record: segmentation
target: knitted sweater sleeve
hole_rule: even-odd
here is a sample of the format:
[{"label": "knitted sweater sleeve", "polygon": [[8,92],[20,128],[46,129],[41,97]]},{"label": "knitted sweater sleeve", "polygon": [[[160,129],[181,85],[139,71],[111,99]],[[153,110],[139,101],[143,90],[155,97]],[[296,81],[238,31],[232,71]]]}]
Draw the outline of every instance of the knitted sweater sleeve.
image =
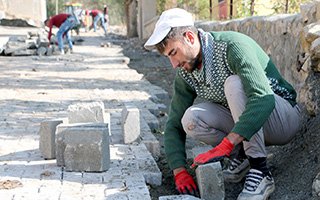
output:
[{"label": "knitted sweater sleeve", "polygon": [[186,134],[182,127],[181,120],[186,109],[192,105],[195,98],[196,98],[196,94],[192,88],[176,73],[176,77],[174,81],[174,91],[169,111],[169,116],[166,125],[164,135],[164,145],[166,157],[170,168],[175,169],[179,167],[182,167],[186,165],[186,157],[185,148]]},{"label": "knitted sweater sleeve", "polygon": [[228,59],[231,67],[235,74],[239,76],[242,82],[244,89],[244,91],[248,99],[243,112],[236,123],[232,131],[239,134],[249,140],[263,125],[269,117],[275,106],[274,94],[270,86],[265,70],[270,59],[264,51],[256,44],[251,41],[246,42],[235,42],[230,44],[228,48]]}]

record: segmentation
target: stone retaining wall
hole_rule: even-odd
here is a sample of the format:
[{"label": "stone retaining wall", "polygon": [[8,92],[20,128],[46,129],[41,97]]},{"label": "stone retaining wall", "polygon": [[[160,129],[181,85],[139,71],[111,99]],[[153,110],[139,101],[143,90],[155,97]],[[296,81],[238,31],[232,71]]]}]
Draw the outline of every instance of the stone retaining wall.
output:
[{"label": "stone retaining wall", "polygon": [[[307,78],[311,76],[314,77],[314,71],[312,66],[315,65],[317,58],[313,59],[313,65],[311,63],[310,59],[307,59],[317,52],[311,51],[312,42],[316,40],[320,35],[320,27],[314,25],[320,18],[320,1],[316,0],[309,3],[301,5],[301,12],[297,14],[291,15],[287,14],[270,16],[259,16],[222,22],[202,21],[196,23],[196,26],[206,31],[221,31],[230,30],[244,33],[255,39],[270,56],[277,66],[281,74],[284,75],[287,80],[294,85],[298,92],[298,101],[307,105],[308,112],[313,115],[319,113],[319,103],[315,101],[318,97],[314,96],[320,92],[310,91],[310,88],[317,88],[309,85],[312,84],[316,84],[314,78]],[[315,46],[313,49],[317,49]],[[313,80],[312,82],[307,80]]]}]

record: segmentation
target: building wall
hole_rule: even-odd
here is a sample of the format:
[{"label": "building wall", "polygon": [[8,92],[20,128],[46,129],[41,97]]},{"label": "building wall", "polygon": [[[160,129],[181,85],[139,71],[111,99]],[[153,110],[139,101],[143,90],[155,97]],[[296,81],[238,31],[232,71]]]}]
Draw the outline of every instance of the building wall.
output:
[{"label": "building wall", "polygon": [[154,0],[141,0],[139,1],[138,2],[138,23],[137,21],[138,27],[138,34],[140,39],[145,39],[150,36],[153,30],[155,23],[155,22],[158,18],[157,14],[156,13],[156,1]]},{"label": "building wall", "polygon": [[1,0],[0,3],[0,11],[3,15],[0,15],[1,18],[14,19],[22,19],[27,20],[29,24],[37,26],[41,25],[41,21],[42,22],[47,18],[46,5],[46,0]]}]

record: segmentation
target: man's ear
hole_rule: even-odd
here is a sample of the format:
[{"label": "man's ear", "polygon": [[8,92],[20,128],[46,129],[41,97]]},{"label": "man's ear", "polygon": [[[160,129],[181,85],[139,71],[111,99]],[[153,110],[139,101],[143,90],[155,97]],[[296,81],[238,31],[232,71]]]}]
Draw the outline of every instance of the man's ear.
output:
[{"label": "man's ear", "polygon": [[187,31],[184,33],[185,39],[186,41],[192,44],[194,44],[195,40],[195,34],[191,31]]}]

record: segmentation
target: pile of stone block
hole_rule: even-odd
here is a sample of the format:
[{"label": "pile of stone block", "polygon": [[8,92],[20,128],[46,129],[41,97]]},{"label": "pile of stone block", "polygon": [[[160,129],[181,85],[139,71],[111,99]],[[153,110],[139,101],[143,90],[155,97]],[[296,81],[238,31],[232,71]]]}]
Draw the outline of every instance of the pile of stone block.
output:
[{"label": "pile of stone block", "polygon": [[40,31],[36,32],[28,32],[26,36],[20,36],[2,37],[0,41],[0,53],[1,55],[10,56],[23,56],[40,55],[38,56],[45,55],[51,55],[53,51],[53,48],[49,48],[49,41],[47,37],[47,33]]},{"label": "pile of stone block", "polygon": [[[46,33],[43,28],[43,31],[39,30],[40,31],[29,32],[24,36],[16,36],[4,37],[0,37],[0,55],[9,56],[35,56],[33,55],[42,56],[46,56],[57,55],[59,54],[59,50],[57,46],[55,45],[50,45],[49,46],[50,42],[47,37],[48,37],[48,33]],[[51,39],[51,43],[56,43],[56,38],[53,36]],[[65,52],[68,52],[68,48],[67,45],[65,48]]]},{"label": "pile of stone block", "polygon": [[[52,119],[43,121],[40,126],[40,141],[39,145],[43,158],[48,159],[56,159],[58,166],[64,166],[67,171],[101,172],[108,170],[110,161],[110,145],[123,144],[127,145],[136,144],[143,144],[153,156],[158,156],[160,153],[160,147],[159,143],[152,133],[146,122],[142,118],[140,111],[137,107],[130,105],[124,106],[118,117],[121,122],[117,122],[122,130],[111,129],[111,115],[105,111],[103,102],[92,102],[88,103],[79,103],[68,106],[68,114],[67,118],[61,119]],[[145,110],[142,115],[147,117]],[[156,164],[153,158],[152,165]],[[117,116],[113,114],[114,118]],[[161,180],[161,175],[159,179]]]},{"label": "pile of stone block", "polygon": [[42,154],[45,159],[52,159],[56,158],[57,164],[59,166],[64,166],[67,172],[68,171],[102,172],[108,170],[110,163],[110,153],[109,140],[110,130],[109,126],[110,122],[110,117],[104,111],[104,104],[101,102],[94,102],[90,103],[80,103],[68,106],[68,119],[62,119],[48,120],[41,123],[40,132],[40,140],[39,147]]}]

